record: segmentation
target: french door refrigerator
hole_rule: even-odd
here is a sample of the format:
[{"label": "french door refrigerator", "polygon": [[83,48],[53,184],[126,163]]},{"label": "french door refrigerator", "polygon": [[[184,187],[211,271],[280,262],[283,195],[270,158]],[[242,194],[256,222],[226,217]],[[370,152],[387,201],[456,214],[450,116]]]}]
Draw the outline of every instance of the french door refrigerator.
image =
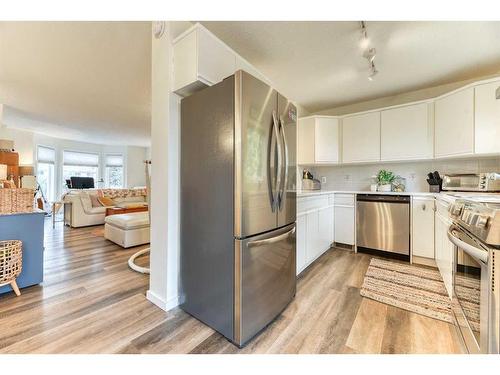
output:
[{"label": "french door refrigerator", "polygon": [[267,326],[287,305],[296,295],[296,239],[295,235],[296,205],[295,183],[296,177],[296,134],[297,118],[295,106],[275,90],[246,72],[240,70],[220,83],[197,92],[181,101],[181,231],[180,282],[181,308],[193,316],[216,330],[240,347]]}]

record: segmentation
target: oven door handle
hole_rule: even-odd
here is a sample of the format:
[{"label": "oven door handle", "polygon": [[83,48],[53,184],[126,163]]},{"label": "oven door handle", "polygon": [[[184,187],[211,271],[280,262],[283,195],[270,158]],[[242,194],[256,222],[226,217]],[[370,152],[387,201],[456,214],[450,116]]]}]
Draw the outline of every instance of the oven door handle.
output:
[{"label": "oven door handle", "polygon": [[455,233],[458,232],[457,228],[451,225],[447,234],[450,241],[455,245],[463,250],[471,256],[476,259],[481,261],[482,263],[486,265],[488,260],[488,252],[484,251],[463,241],[456,236]]}]

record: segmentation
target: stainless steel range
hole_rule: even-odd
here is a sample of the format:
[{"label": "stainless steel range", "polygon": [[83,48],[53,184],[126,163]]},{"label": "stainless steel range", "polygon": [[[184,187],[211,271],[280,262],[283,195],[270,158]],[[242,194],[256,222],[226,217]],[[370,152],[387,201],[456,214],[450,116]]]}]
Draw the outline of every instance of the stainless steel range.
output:
[{"label": "stainless steel range", "polygon": [[500,350],[500,274],[500,194],[482,194],[458,199],[450,207],[450,211],[454,224],[449,228],[448,237],[455,246],[455,254],[453,282],[453,309],[459,329],[469,353],[491,353],[498,354]]}]

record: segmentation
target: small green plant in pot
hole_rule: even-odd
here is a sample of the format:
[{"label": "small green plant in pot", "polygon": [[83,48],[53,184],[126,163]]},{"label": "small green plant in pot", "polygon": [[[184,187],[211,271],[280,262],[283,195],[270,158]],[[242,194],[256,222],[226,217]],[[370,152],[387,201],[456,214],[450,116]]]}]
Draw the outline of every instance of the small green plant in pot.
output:
[{"label": "small green plant in pot", "polygon": [[390,192],[392,189],[392,184],[396,176],[395,176],[393,172],[385,170],[380,170],[377,175],[378,190],[381,191],[386,192]]}]

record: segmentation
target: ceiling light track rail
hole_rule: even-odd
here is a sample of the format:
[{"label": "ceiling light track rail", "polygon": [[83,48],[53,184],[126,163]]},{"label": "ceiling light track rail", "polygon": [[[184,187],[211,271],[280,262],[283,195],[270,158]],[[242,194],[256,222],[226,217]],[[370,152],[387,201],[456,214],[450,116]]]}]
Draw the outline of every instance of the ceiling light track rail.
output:
[{"label": "ceiling light track rail", "polygon": [[370,46],[370,40],[368,36],[368,33],[365,21],[360,21],[361,34],[361,38],[360,45],[363,51],[363,56],[368,62],[369,68],[369,72],[368,78],[371,82],[378,73],[378,71],[375,65],[376,49],[375,47]]}]

